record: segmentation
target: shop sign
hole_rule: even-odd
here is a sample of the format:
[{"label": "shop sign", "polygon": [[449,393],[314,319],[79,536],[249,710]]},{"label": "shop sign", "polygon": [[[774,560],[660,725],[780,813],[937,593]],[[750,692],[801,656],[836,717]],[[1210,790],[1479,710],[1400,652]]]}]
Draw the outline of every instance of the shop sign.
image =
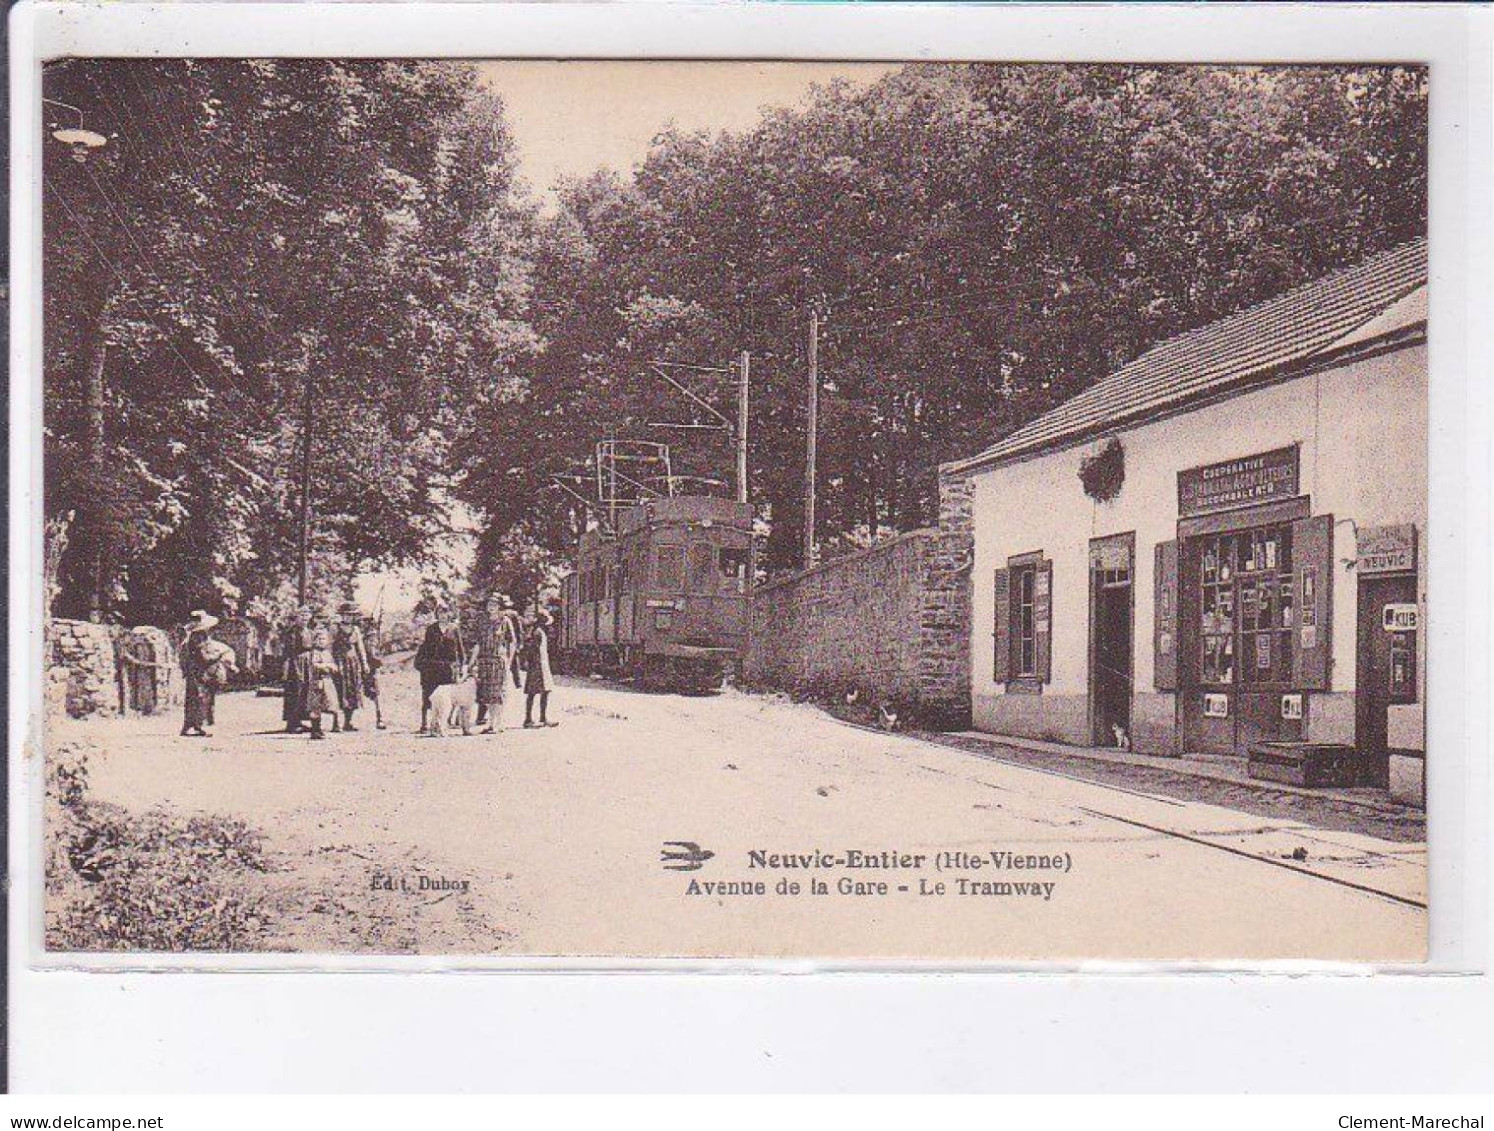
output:
[{"label": "shop sign", "polygon": [[1204,697],[1204,716],[1208,718],[1227,718],[1229,714],[1229,702],[1228,695],[1217,693],[1206,693]]},{"label": "shop sign", "polygon": [[1296,497],[1299,483],[1299,447],[1293,445],[1264,453],[1181,471],[1178,475],[1179,517],[1188,517]]},{"label": "shop sign", "polygon": [[1417,532],[1413,524],[1401,524],[1360,528],[1357,535],[1357,566],[1360,577],[1414,571],[1416,566]]},{"label": "shop sign", "polygon": [[1384,606],[1382,623],[1385,631],[1398,633],[1415,632],[1419,626],[1419,607],[1413,603],[1392,603]]},{"label": "shop sign", "polygon": [[1303,720],[1303,696],[1298,693],[1283,695],[1281,699],[1280,711],[1282,720]]}]

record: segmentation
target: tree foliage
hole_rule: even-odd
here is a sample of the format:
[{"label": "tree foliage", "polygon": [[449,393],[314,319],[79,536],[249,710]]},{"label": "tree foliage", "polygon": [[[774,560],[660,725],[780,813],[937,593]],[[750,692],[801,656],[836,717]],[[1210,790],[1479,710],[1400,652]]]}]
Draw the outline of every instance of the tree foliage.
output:
[{"label": "tree foliage", "polygon": [[[78,60],[48,68],[46,83],[50,117],[110,136],[81,163],[50,142],[46,164],[47,517],[74,519],[61,566],[58,611],[161,621],[200,605],[254,607],[285,599],[294,575],[302,411],[311,383],[315,589],[344,591],[356,571],[423,562],[461,510],[480,523],[475,581],[523,592],[549,580],[586,515],[555,477],[583,491],[598,438],[671,440],[677,473],[729,487],[732,449],[721,432],[661,432],[653,424],[711,420],[650,370],[660,359],[721,368],[752,352],[750,483],[766,525],[765,565],[788,568],[800,558],[808,313],[822,312],[818,519],[826,553],[931,521],[937,464],[979,450],[1158,342],[1425,231],[1426,72],[1410,67],[1215,68],[1101,65],[909,65],[864,88],[836,83],[740,132],[710,135],[666,128],[630,175],[602,170],[563,185],[555,208],[541,214],[515,188],[515,158],[501,103],[463,63]],[[679,369],[680,379],[732,415],[732,375]]]},{"label": "tree foliage", "polygon": [[[284,591],[294,571],[303,415],[310,397],[316,589],[343,590],[357,569],[416,561],[448,523],[451,439],[469,427],[473,406],[509,395],[513,363],[535,344],[524,316],[531,212],[513,193],[513,154],[499,102],[481,88],[472,69],[458,65],[276,60],[242,62],[83,60],[53,66],[46,76],[47,98],[83,110],[83,124],[110,140],[79,163],[57,144],[46,150],[47,511],[75,516],[59,611],[161,620],[200,606],[253,607]],[[68,125],[69,109],[47,106]]]},{"label": "tree foliage", "polygon": [[[818,527],[826,550],[931,521],[937,463],[984,447],[1153,344],[1425,230],[1425,72],[1403,68],[1220,68],[981,65],[909,65],[866,89],[834,84],[795,109],[770,111],[753,130],[711,137],[666,128],[629,182],[604,173],[567,186],[535,246],[534,324],[544,341],[522,406],[504,408],[504,442],[473,458],[464,493],[495,520],[495,537],[547,496],[550,536],[563,534],[566,498],[545,484],[554,471],[582,466],[599,435],[676,440],[677,461],[690,473],[725,478],[731,456],[722,439],[662,435],[648,423],[689,418],[692,406],[648,372],[651,358],[725,365],[743,348],[753,351],[751,482],[770,520],[768,567],[794,566],[800,552],[808,310],[822,309]],[[721,386],[717,403],[730,411],[730,388]]]}]

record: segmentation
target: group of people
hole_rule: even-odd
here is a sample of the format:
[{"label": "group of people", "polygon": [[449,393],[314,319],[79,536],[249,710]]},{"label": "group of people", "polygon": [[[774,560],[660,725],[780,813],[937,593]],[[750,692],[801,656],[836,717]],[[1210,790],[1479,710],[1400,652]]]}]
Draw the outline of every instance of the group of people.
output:
[{"label": "group of people", "polygon": [[374,706],[376,729],[386,729],[379,693],[380,657],[367,643],[362,617],[356,604],[345,601],[335,617],[319,615],[310,606],[303,606],[282,635],[285,668],[282,716],[287,733],[309,733],[313,740],[325,739],[324,719],[330,715],[331,732],[358,730],[353,717],[366,701]]},{"label": "group of people", "polygon": [[[470,647],[463,639],[459,621],[449,610],[439,609],[412,661],[420,678],[422,698],[421,733],[439,732],[445,720],[432,719],[432,695],[439,686],[473,683],[477,712],[476,723],[487,734],[500,729],[510,686],[525,691],[525,728],[557,726],[548,716],[549,697],[554,685],[549,650],[550,614],[539,609],[527,629],[507,596],[497,592],[488,598],[484,615]],[[381,659],[356,604],[345,601],[334,616],[303,605],[280,633],[284,666],[282,712],[285,732],[322,740],[329,732],[356,731],[355,716],[367,703],[373,707],[376,729],[386,729],[380,696]],[[211,636],[219,618],[197,609],[185,628],[179,653],[185,688],[182,735],[206,737],[213,722],[216,694],[229,686],[238,664],[232,648]]]},{"label": "group of people", "polygon": [[[462,638],[459,621],[447,610],[439,610],[412,661],[420,677],[422,694],[422,733],[440,732],[446,720],[432,719],[432,695],[443,685],[473,682],[477,710],[476,723],[488,735],[500,729],[510,684],[526,693],[524,728],[551,727],[559,724],[548,718],[549,695],[554,685],[549,653],[549,628],[553,620],[545,610],[538,610],[527,631],[507,594],[495,593],[490,596],[470,650]],[[538,704],[538,721],[533,715]]]}]

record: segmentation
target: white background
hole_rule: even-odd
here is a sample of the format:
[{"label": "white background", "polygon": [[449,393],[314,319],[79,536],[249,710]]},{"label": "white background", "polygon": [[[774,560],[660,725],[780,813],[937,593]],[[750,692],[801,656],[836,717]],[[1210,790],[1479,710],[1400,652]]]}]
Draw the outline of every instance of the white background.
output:
[{"label": "white background", "polygon": [[[1490,19],[1487,12],[1454,8],[1001,8],[613,5],[184,5],[20,6],[12,12],[12,236],[11,861],[11,1070],[16,1091],[408,1091],[724,1089],[1319,1090],[1494,1089],[1494,984],[1487,975],[1490,937],[1489,372]],[[1076,972],[812,973],[813,964],[686,973],[452,972],[441,960],[373,963],[399,972],[334,972],[94,972],[39,970],[39,807],[33,751],[39,707],[40,454],[38,60],[64,54],[337,55],[1258,61],[1396,60],[1432,63],[1432,510],[1429,524],[1432,921],[1434,974],[1162,972],[1135,967]],[[275,965],[318,966],[302,957]]]}]

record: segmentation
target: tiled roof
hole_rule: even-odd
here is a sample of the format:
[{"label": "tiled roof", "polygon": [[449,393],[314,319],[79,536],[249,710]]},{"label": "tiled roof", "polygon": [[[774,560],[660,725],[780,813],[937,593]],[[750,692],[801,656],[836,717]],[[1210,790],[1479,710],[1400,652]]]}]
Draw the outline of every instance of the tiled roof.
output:
[{"label": "tiled roof", "polygon": [[1160,343],[1131,362],[974,457],[945,465],[952,471],[998,461],[1090,435],[1130,420],[1180,408],[1195,400],[1212,397],[1267,373],[1323,353],[1427,282],[1426,239],[1416,239],[1201,328]]}]

